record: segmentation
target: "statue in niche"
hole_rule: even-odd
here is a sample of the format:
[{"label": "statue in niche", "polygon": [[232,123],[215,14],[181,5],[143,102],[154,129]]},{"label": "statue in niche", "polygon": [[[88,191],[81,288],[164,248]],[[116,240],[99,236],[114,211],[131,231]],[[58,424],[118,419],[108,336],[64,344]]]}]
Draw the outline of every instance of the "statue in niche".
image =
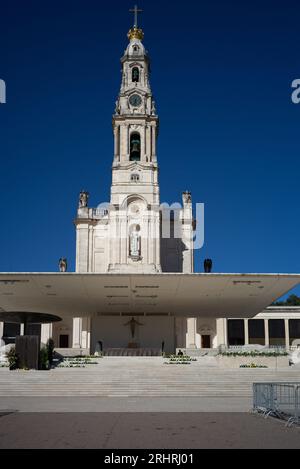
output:
[{"label": "statue in niche", "polygon": [[79,197],[79,208],[83,208],[88,206],[89,193],[86,191],[81,191]]},{"label": "statue in niche", "polygon": [[138,226],[134,228],[130,235],[130,257],[133,258],[137,259],[140,258],[141,248],[141,240],[139,232],[140,230],[139,226]]},{"label": "statue in niche", "polygon": [[185,204],[191,203],[192,201],[191,194],[192,193],[188,191],[184,191],[182,194],[183,202]]},{"label": "statue in niche", "polygon": [[62,272],[66,272],[67,270],[67,259],[65,258],[60,258],[59,261],[59,271]]}]

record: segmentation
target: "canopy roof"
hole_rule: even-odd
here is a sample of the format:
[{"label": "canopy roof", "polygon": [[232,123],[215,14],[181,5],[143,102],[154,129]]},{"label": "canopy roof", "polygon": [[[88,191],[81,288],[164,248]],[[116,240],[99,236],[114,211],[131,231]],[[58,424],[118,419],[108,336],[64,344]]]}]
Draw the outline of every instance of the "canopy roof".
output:
[{"label": "canopy roof", "polygon": [[43,313],[31,312],[25,311],[27,312],[22,312],[10,311],[6,312],[0,311],[0,321],[8,322],[13,323],[20,324],[24,323],[31,324],[44,324],[44,323],[48,324],[54,322],[58,322],[62,320],[60,317],[54,315]]},{"label": "canopy roof", "polygon": [[108,274],[86,273],[0,273],[0,312],[34,312],[58,315],[59,317],[107,314],[169,314],[177,316],[229,317],[253,317],[278,298],[300,283],[300,274],[244,274],[198,273],[191,274],[175,273],[147,274]]}]

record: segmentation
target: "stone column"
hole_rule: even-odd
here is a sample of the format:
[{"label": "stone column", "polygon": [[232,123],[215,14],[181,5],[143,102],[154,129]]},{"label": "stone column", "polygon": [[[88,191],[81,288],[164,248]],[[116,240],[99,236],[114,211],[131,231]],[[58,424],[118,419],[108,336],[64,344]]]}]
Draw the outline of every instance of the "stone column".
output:
[{"label": "stone column", "polygon": [[120,127],[120,161],[124,162],[125,160],[126,162],[129,154],[129,127],[125,124],[121,124]]},{"label": "stone column", "polygon": [[156,155],[156,129],[154,125],[152,127],[152,157],[155,157]]},{"label": "stone column", "polygon": [[264,323],[265,337],[265,346],[269,346],[269,330],[268,319],[264,319]]},{"label": "stone column", "polygon": [[285,345],[288,350],[290,348],[290,344],[289,329],[289,319],[284,319],[285,325]]},{"label": "stone column", "polygon": [[89,317],[85,317],[83,318],[82,319],[82,342],[81,344],[83,349],[90,349],[90,330],[91,332],[90,323],[90,319]]},{"label": "stone column", "polygon": [[121,124],[119,128],[119,140],[120,138],[119,151],[120,155],[119,156],[119,160],[121,161],[123,160],[124,148],[124,125]]},{"label": "stone column", "polygon": [[155,221],[155,259],[154,261],[156,265],[160,265],[160,232],[159,234],[160,226],[159,213],[154,213]]},{"label": "stone column", "polygon": [[73,318],[73,340],[72,347],[75,348],[81,348],[81,342],[82,336],[81,338],[82,326],[82,318]]},{"label": "stone column", "polygon": [[142,129],[141,133],[140,131],[141,137],[141,159],[142,161],[146,161],[147,154],[146,143],[146,128],[145,125]]},{"label": "stone column", "polygon": [[149,156],[150,160],[152,161],[151,144],[151,127],[148,125],[147,124],[146,131],[146,155]]},{"label": "stone column", "polygon": [[225,318],[223,319],[224,323],[224,344],[227,348],[229,344],[228,343],[228,322],[227,318]]},{"label": "stone column", "polygon": [[220,318],[216,320],[216,324],[217,342],[217,346],[218,346],[222,345],[227,347],[227,342],[228,344],[227,337],[227,320],[224,318]]},{"label": "stone column", "polygon": [[2,340],[4,329],[4,322],[0,322],[0,347],[4,345],[4,341]]},{"label": "stone column", "polygon": [[120,133],[120,128],[119,126],[115,126],[114,129],[114,156],[115,160],[119,160],[120,154],[120,137],[119,139]]},{"label": "stone column", "polygon": [[88,223],[85,219],[83,222],[77,225],[76,234],[77,241],[76,242],[76,272],[88,272],[89,252],[89,227]]},{"label": "stone column", "polygon": [[121,212],[119,219],[119,227],[120,231],[119,232],[120,236],[119,247],[119,263],[123,264],[127,264],[128,260],[128,255],[129,253],[127,248],[128,244],[129,233],[128,228],[127,219],[127,215],[122,213]]},{"label": "stone column", "polygon": [[48,339],[52,338],[52,324],[42,324],[41,327],[41,342],[45,344],[47,343]]},{"label": "stone column", "polygon": [[244,319],[244,331],[245,345],[249,345],[249,332],[248,323],[248,319]]},{"label": "stone column", "polygon": [[187,321],[187,337],[188,339],[187,348],[194,349],[196,349],[196,320],[197,322],[196,318],[188,318]]}]

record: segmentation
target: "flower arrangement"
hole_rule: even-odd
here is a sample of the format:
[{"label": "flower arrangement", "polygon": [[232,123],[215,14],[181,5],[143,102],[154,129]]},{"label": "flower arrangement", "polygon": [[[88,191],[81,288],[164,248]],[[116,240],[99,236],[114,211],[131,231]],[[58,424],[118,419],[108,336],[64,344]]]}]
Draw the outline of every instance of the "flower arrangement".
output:
[{"label": "flower arrangement", "polygon": [[65,357],[63,361],[57,366],[60,368],[83,368],[87,365],[96,364],[98,364],[98,361],[97,361],[91,357]]},{"label": "flower arrangement", "polygon": [[248,364],[244,364],[240,365],[240,368],[269,368],[265,365],[258,365],[252,362],[253,363]]},{"label": "flower arrangement", "polygon": [[164,362],[164,364],[191,364],[192,361],[197,361],[197,359],[186,355],[171,355],[169,356],[169,360],[168,362]]},{"label": "flower arrangement", "polygon": [[270,357],[287,356],[288,354],[289,353],[285,350],[281,351],[280,350],[272,351],[260,351],[256,350],[252,351],[236,351],[232,350],[234,351],[227,351],[221,352],[218,354],[219,356],[240,357],[259,357],[257,356],[264,357]]}]

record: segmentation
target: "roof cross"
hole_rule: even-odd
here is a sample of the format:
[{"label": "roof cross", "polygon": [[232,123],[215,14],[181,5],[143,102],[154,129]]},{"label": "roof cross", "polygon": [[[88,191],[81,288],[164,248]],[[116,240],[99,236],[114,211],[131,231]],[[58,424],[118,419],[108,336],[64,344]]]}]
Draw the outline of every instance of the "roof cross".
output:
[{"label": "roof cross", "polygon": [[129,10],[129,11],[134,13],[134,28],[137,28],[138,26],[138,13],[140,13],[144,10],[138,8],[137,4],[136,6],[135,4],[134,8]]}]

